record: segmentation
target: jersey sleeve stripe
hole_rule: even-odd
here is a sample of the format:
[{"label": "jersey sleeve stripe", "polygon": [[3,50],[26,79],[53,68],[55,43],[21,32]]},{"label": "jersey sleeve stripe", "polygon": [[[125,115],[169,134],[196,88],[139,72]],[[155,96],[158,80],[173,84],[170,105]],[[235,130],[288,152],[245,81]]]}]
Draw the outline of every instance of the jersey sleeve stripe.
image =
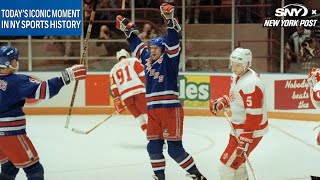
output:
[{"label": "jersey sleeve stripe", "polygon": [[50,99],[50,92],[49,83],[46,83],[46,93],[45,91],[46,95],[45,99]]},{"label": "jersey sleeve stripe", "polygon": [[135,49],[133,53],[136,57],[138,59],[140,59],[141,54],[144,48],[145,50],[146,46],[143,42],[139,44]]},{"label": "jersey sleeve stripe", "polygon": [[178,43],[178,44],[173,46],[169,46],[165,43],[166,50],[167,48],[169,51],[173,51],[179,48],[180,47],[180,43]]},{"label": "jersey sleeve stripe", "polygon": [[180,51],[180,47],[176,52],[177,53],[171,54],[169,54],[171,53],[166,51],[169,58],[173,58],[179,55]]},{"label": "jersey sleeve stripe", "polygon": [[46,83],[47,85],[46,81],[43,81],[40,86],[40,95],[39,99],[45,99],[46,93],[46,87],[47,89]]}]

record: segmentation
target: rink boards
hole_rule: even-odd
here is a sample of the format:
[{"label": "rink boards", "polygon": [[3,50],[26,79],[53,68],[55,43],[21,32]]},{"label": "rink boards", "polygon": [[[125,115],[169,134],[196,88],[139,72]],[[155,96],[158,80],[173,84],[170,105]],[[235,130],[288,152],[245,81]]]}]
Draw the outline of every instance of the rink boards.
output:
[{"label": "rink boards", "polygon": [[[315,109],[310,99],[308,83],[306,79],[308,75],[288,74],[260,74],[261,79],[265,85],[266,98],[269,117],[274,118],[296,119],[303,120],[315,120],[320,119],[320,111]],[[179,98],[185,109],[185,115],[198,115],[206,116],[211,114],[208,110],[208,101],[213,98],[216,98],[228,93],[230,86],[230,73],[180,73],[178,82],[179,86]],[[89,72],[86,81],[80,82],[77,91],[73,111],[74,114],[108,114],[113,112],[113,97],[110,91],[109,74],[100,72]],[[60,93],[55,97],[49,100],[40,101],[34,100],[29,100],[25,108],[26,113],[31,114],[67,114],[75,84],[70,85],[62,88]],[[56,76],[60,76],[60,72],[21,72],[36,76],[43,80]]]}]

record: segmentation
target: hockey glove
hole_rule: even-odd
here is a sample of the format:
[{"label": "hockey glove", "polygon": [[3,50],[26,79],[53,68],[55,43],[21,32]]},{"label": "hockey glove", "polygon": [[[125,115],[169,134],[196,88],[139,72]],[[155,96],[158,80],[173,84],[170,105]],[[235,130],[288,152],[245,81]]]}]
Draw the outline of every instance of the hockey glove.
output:
[{"label": "hockey glove", "polygon": [[139,31],[135,28],[133,23],[132,22],[131,23],[129,19],[125,18],[120,15],[119,14],[116,18],[116,28],[122,31],[123,31],[127,38],[129,38],[131,35],[133,33],[137,35],[139,34]]},{"label": "hockey glove", "polygon": [[230,103],[229,97],[225,95],[222,97],[214,100],[210,100],[209,103],[210,111],[215,115],[217,115],[218,111],[223,109],[229,107]]},{"label": "hockey glove", "polygon": [[74,65],[74,66],[67,68],[62,73],[62,79],[64,84],[67,85],[72,81],[77,81],[85,79],[86,75],[86,67],[83,65]]},{"label": "hockey glove", "polygon": [[160,7],[161,15],[164,19],[168,29],[175,29],[178,33],[181,29],[181,28],[176,18],[174,18],[174,6],[168,3],[163,3]]},{"label": "hockey glove", "polygon": [[117,113],[120,114],[124,111],[124,106],[122,104],[120,97],[115,97],[114,100],[114,107]]},{"label": "hockey glove", "polygon": [[236,152],[237,156],[243,156],[248,150],[250,143],[251,145],[253,141],[252,137],[253,133],[252,132],[248,133],[250,132],[246,132],[241,134],[240,134],[239,138],[238,136],[240,143],[238,145],[237,150]]}]

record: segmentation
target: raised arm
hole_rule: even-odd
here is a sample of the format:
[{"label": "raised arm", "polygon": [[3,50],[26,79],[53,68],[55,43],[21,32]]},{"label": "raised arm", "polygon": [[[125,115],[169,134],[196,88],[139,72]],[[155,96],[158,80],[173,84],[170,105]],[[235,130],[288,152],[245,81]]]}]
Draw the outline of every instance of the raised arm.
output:
[{"label": "raised arm", "polygon": [[181,29],[180,25],[179,25],[177,20],[174,16],[174,10],[175,10],[174,6],[168,3],[163,3],[160,7],[161,14],[165,21],[165,23],[167,26],[167,34],[164,40],[165,44],[165,51],[168,57],[171,58],[176,57],[180,52],[179,33]]},{"label": "raised arm", "polygon": [[125,35],[129,44],[130,48],[132,52],[135,57],[142,61],[142,64],[146,64],[146,60],[150,57],[150,54],[147,47],[140,39],[137,35],[138,35],[139,31],[136,29],[134,24],[128,19],[119,15],[116,18],[116,28],[124,32]]}]

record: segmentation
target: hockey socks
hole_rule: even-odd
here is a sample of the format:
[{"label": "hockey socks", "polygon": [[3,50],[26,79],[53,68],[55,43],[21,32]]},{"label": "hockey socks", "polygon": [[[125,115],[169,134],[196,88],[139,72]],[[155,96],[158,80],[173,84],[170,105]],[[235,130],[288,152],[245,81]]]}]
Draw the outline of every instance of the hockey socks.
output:
[{"label": "hockey socks", "polygon": [[198,170],[192,157],[192,156],[187,153],[184,149],[182,143],[182,141],[167,141],[168,145],[168,152],[171,157],[172,158],[185,170],[189,173],[192,174],[196,174],[194,175],[200,174],[199,170]]},{"label": "hockey socks", "polygon": [[151,165],[155,175],[156,176],[158,180],[164,180],[165,178],[165,173],[164,175],[165,167],[165,158],[162,153],[162,150],[164,141],[162,140],[150,140],[148,144],[147,149],[149,154]]},{"label": "hockey socks", "polygon": [[9,161],[1,165],[0,180],[15,180],[15,178],[19,170],[19,169],[15,167],[11,161]]}]

